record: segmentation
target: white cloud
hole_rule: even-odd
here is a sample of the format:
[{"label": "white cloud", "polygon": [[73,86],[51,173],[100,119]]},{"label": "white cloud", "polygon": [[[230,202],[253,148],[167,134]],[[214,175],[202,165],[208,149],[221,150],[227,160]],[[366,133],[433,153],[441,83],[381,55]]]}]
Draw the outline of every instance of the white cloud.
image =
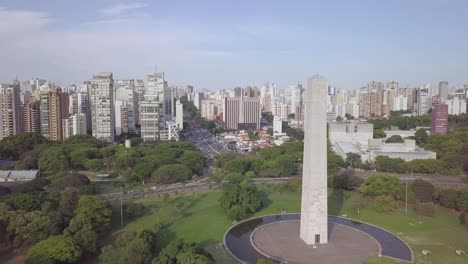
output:
[{"label": "white cloud", "polygon": [[37,30],[46,26],[50,24],[54,21],[47,13],[41,12],[20,10],[16,10],[8,9],[0,7],[0,35],[6,35],[20,33],[27,33],[31,31]]},{"label": "white cloud", "polygon": [[123,14],[133,10],[140,9],[149,6],[145,3],[139,2],[135,2],[133,3],[122,3],[101,9],[100,12],[101,14],[109,16],[115,16]]}]

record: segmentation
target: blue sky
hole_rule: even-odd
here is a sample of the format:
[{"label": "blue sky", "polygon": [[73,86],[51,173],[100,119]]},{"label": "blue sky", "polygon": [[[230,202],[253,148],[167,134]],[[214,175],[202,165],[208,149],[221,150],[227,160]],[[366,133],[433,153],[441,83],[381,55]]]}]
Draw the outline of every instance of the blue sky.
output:
[{"label": "blue sky", "polygon": [[203,1],[140,1],[82,0],[78,1],[42,0],[2,0],[0,6],[0,82],[10,82],[17,74],[20,79],[42,77],[65,85],[72,82],[78,83],[91,77],[94,72],[113,71],[115,78],[143,78],[158,65],[158,70],[165,71],[169,84],[193,84],[197,88],[217,89],[234,87],[238,85],[260,85],[266,81],[275,82],[281,87],[300,82],[317,73],[327,76],[331,84],[341,88],[357,88],[372,80],[388,81],[397,79],[402,85],[435,84],[440,80],[448,80],[452,86],[468,82],[468,2],[463,0],[429,1],[409,0],[369,1],[253,1]]}]

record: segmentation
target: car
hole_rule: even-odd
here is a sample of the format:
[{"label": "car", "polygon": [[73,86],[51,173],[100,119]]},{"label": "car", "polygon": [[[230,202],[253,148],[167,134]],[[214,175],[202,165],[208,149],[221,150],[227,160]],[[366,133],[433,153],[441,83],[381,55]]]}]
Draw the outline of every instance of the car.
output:
[{"label": "car", "polygon": [[158,187],[154,186],[149,189],[153,190],[157,190],[157,188]]}]

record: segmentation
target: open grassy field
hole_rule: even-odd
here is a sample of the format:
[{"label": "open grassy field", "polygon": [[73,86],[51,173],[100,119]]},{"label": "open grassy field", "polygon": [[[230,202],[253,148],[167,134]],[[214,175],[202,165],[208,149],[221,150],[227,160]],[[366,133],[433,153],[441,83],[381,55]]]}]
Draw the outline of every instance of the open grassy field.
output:
[{"label": "open grassy field", "polygon": [[[405,215],[403,205],[397,213],[389,214],[376,213],[370,201],[367,208],[360,209],[359,215],[349,202],[351,197],[358,194],[353,192],[340,192],[329,190],[329,214],[340,215],[374,224],[390,231],[397,235],[410,244],[415,255],[416,263],[445,263],[449,264],[458,263],[468,263],[468,256],[459,256],[455,254],[455,249],[461,249],[468,253],[468,228],[461,226],[456,215],[442,208],[437,208],[435,218],[420,217],[416,216],[411,208]],[[228,219],[218,203],[221,192],[212,191],[203,193],[194,193],[174,195],[167,201],[154,197],[137,200],[137,202],[144,204],[148,211],[144,216],[128,223],[124,226],[124,230],[152,229],[157,222],[163,224],[164,228],[161,232],[161,246],[165,245],[175,238],[182,238],[188,241],[198,242],[203,246],[215,249],[217,243],[222,243],[223,235],[232,222]],[[268,195],[269,201],[263,209],[255,214],[262,215],[278,213],[282,210],[292,213],[300,211],[300,194],[293,192],[278,193],[266,186],[260,186]],[[376,257],[365,263],[372,264],[398,263],[393,260]],[[432,251],[432,256],[422,256],[421,250],[426,249]]]}]

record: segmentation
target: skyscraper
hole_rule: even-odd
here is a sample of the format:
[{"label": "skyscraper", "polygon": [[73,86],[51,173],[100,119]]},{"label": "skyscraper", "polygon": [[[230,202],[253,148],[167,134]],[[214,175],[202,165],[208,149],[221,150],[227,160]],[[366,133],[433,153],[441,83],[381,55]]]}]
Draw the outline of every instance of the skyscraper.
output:
[{"label": "skyscraper", "polygon": [[302,188],[301,220],[300,227],[300,236],[306,244],[324,244],[328,242],[328,224],[327,201],[327,140],[326,113],[327,105],[324,99],[327,94],[327,80],[322,76],[317,75],[307,81],[308,83],[304,98],[305,109],[304,130],[305,134]]},{"label": "skyscraper", "polygon": [[444,102],[448,99],[448,82],[446,81],[440,81],[439,84],[439,96],[438,94],[439,101],[443,103]]},{"label": "skyscraper", "polygon": [[113,94],[114,82],[112,73],[108,72],[100,72],[92,77],[90,91],[90,98],[92,118],[92,132],[94,137],[103,141],[109,142],[113,142],[115,138],[115,114]]},{"label": "skyscraper", "polygon": [[[118,80],[115,82],[114,97],[116,127],[116,135],[119,135],[121,133],[136,133],[136,117],[137,113],[136,109],[137,107],[138,95],[135,91],[135,84],[133,79],[129,79],[127,80]],[[119,125],[126,128],[120,132],[118,128]],[[122,117],[126,117],[123,122]]]},{"label": "skyscraper", "polygon": [[38,101],[31,101],[27,102],[21,106],[21,131],[25,133],[40,133],[40,102]]},{"label": "skyscraper", "polygon": [[260,99],[258,92],[249,92],[250,95],[254,95],[254,97],[249,97],[245,96],[243,89],[240,89],[239,92],[235,93],[236,97],[226,97],[224,105],[224,115],[225,125],[227,129],[240,130],[253,130],[260,129],[261,113]]},{"label": "skyscraper", "polygon": [[434,134],[447,134],[448,130],[448,106],[445,104],[437,103],[433,105],[433,107],[431,117],[431,135]]},{"label": "skyscraper", "polygon": [[9,84],[2,84],[0,87],[0,140],[6,137],[15,135],[19,133],[21,129],[20,124],[20,88],[19,84],[16,80],[15,83],[11,85]]},{"label": "skyscraper", "polygon": [[63,140],[63,119],[67,119],[69,115],[69,108],[68,101],[69,97],[67,93],[62,92],[61,88],[55,87],[48,93],[49,97],[48,101],[49,109],[49,140],[55,140],[53,141]]},{"label": "skyscraper", "polygon": [[148,77],[146,90],[144,96],[144,100],[140,104],[140,114],[141,134],[141,138],[145,141],[154,141],[159,140],[160,136],[159,134],[161,125],[162,122],[165,126],[165,121],[160,119],[164,119],[164,111],[163,107],[164,103],[164,88],[167,84],[164,80],[164,73],[155,73],[153,74],[149,74]]}]

